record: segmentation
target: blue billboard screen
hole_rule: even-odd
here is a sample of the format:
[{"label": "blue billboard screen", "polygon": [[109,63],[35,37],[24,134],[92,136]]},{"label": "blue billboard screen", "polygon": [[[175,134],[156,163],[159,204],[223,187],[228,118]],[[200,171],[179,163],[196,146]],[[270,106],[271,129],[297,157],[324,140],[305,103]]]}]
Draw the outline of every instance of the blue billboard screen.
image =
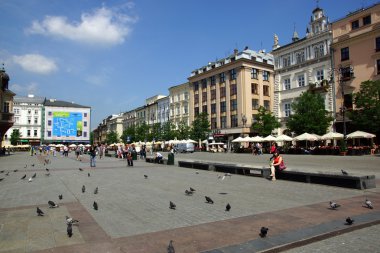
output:
[{"label": "blue billboard screen", "polygon": [[82,113],[64,112],[53,112],[53,136],[60,137],[78,137],[82,136],[83,125],[82,120]]}]

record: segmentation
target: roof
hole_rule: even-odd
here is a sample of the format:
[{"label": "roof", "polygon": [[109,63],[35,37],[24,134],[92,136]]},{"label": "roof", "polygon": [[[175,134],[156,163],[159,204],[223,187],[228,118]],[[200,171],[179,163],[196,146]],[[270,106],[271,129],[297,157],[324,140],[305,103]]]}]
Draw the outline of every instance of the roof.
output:
[{"label": "roof", "polygon": [[14,102],[19,103],[28,103],[39,104],[43,104],[45,100],[45,98],[43,97],[31,97],[27,96],[29,97],[21,96],[15,96],[14,98]]},{"label": "roof", "polygon": [[73,102],[62,101],[60,100],[50,99],[46,99],[45,103],[44,104],[45,106],[58,107],[64,107],[81,108],[90,108],[92,107],[80,105]]},{"label": "roof", "polygon": [[306,40],[307,37],[304,37],[288,44],[281,46],[273,50],[272,52],[278,51],[283,49],[289,46],[291,46],[297,43],[299,43],[305,40]]}]

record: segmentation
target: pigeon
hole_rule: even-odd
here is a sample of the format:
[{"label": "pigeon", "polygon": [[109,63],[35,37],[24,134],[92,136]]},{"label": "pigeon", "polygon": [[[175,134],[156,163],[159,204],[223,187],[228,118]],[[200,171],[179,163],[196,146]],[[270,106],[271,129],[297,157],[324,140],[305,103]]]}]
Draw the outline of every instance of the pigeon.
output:
[{"label": "pigeon", "polygon": [[210,197],[206,196],[205,197],[205,198],[207,202],[208,203],[213,204],[214,203],[212,199]]},{"label": "pigeon", "polygon": [[15,169],[14,172],[17,172],[19,170]]},{"label": "pigeon", "polygon": [[45,176],[50,176],[50,173],[45,173]]},{"label": "pigeon", "polygon": [[176,209],[176,205],[171,201],[170,200],[170,204],[169,208],[175,210]]},{"label": "pigeon", "polygon": [[1,171],[0,172],[0,173],[4,173],[6,171],[3,170]]},{"label": "pigeon", "polygon": [[83,169],[81,168],[79,168],[79,171],[83,171]]},{"label": "pigeon", "polygon": [[47,168],[44,169],[48,172],[49,172],[49,169]]},{"label": "pigeon", "polygon": [[20,179],[25,179],[26,177],[26,173],[25,175]]},{"label": "pigeon", "polygon": [[27,164],[26,166],[25,164],[24,169],[27,168]]},{"label": "pigeon", "polygon": [[269,228],[265,227],[261,227],[260,231],[260,235],[259,233],[260,237],[264,238],[265,236],[266,238]]},{"label": "pigeon", "polygon": [[231,173],[225,173],[225,176],[231,177],[232,176]]},{"label": "pigeon", "polygon": [[185,194],[189,196],[193,195],[193,192],[191,191],[185,190]]},{"label": "pigeon", "polygon": [[354,220],[349,217],[347,217],[346,220],[346,225],[352,225],[354,222]]},{"label": "pigeon", "polygon": [[36,176],[36,173],[34,173],[32,177],[33,178],[37,177]]},{"label": "pigeon", "polygon": [[90,177],[90,173],[88,173],[88,177]]},{"label": "pigeon", "polygon": [[218,175],[218,179],[221,179],[223,177],[220,175]]},{"label": "pigeon", "polygon": [[365,201],[365,206],[370,209],[373,209],[373,206],[371,201],[367,199]]},{"label": "pigeon", "polygon": [[191,187],[189,188],[191,192],[195,192],[196,190]]},{"label": "pigeon", "polygon": [[30,165],[33,167],[36,165],[34,164]]},{"label": "pigeon", "polygon": [[0,181],[3,181],[4,179],[5,178],[0,178]]},{"label": "pigeon", "polygon": [[96,201],[94,201],[93,206],[94,210],[98,210],[98,205]]},{"label": "pigeon", "polygon": [[341,171],[343,175],[348,175],[348,172],[342,169]]},{"label": "pigeon", "polygon": [[197,172],[196,170],[196,174],[199,174],[198,170]]},{"label": "pigeon", "polygon": [[224,180],[226,176],[224,175],[221,180]]},{"label": "pigeon", "polygon": [[98,187],[96,187],[94,191],[94,194],[97,194],[98,192]]},{"label": "pigeon", "polygon": [[85,193],[86,188],[85,187],[83,184],[82,189],[82,193]]},{"label": "pigeon", "polygon": [[32,182],[33,180],[31,176],[28,180],[28,182]]},{"label": "pigeon", "polygon": [[68,224],[67,225],[67,231],[68,237],[72,237],[73,233],[72,232],[72,224],[70,223]]},{"label": "pigeon", "polygon": [[9,176],[9,171],[4,175]]},{"label": "pigeon", "polygon": [[63,199],[63,195],[61,194],[58,196],[60,201],[61,200]]},{"label": "pigeon", "polygon": [[66,223],[69,224],[75,224],[79,223],[79,221],[72,218],[68,216],[66,216]]},{"label": "pigeon", "polygon": [[175,250],[173,245],[173,241],[171,239],[167,248],[167,253],[175,253]]},{"label": "pigeon", "polygon": [[144,175],[144,178],[147,179],[148,179],[148,175]]},{"label": "pigeon", "polygon": [[340,205],[334,202],[330,201],[330,208],[334,210],[336,210],[339,206],[340,208]]},{"label": "pigeon", "polygon": [[49,208],[55,208],[60,207],[58,205],[53,202],[54,201],[49,200],[48,202]]},{"label": "pigeon", "polygon": [[228,203],[226,206],[225,212],[226,211],[230,211],[231,207],[232,206]]},{"label": "pigeon", "polygon": [[44,216],[44,212],[40,209],[39,208],[38,206],[37,208],[37,215],[40,216]]}]

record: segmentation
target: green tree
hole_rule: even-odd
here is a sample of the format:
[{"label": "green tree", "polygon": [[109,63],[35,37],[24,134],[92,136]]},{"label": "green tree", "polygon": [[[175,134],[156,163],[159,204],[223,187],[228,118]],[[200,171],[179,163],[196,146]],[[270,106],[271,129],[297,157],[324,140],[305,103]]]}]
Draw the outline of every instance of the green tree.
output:
[{"label": "green tree", "polygon": [[150,125],[150,130],[148,136],[148,140],[152,140],[155,139],[155,141],[161,140],[162,139],[161,136],[162,135],[161,132],[161,123],[154,123],[151,127]]},{"label": "green tree", "polygon": [[128,135],[130,138],[130,142],[134,142],[136,139],[135,134],[136,136],[136,130],[135,126],[131,125],[133,126],[130,126],[124,130],[121,136],[121,138],[123,142],[127,142]]},{"label": "green tree", "polygon": [[349,118],[352,120],[352,124],[356,126],[356,128],[365,131],[373,133],[378,133],[380,124],[380,80],[375,81],[366,81],[361,84],[359,92],[353,94],[353,102],[355,106],[355,110],[348,113]]},{"label": "green tree", "polygon": [[22,137],[20,132],[19,129],[14,129],[11,134],[10,139],[11,144],[13,145],[17,145],[20,140],[21,136]]},{"label": "green tree", "polygon": [[207,138],[208,134],[210,131],[210,123],[208,120],[208,114],[204,112],[201,112],[203,113],[197,115],[192,123],[191,132],[191,138],[195,140],[203,139]]},{"label": "green tree", "polygon": [[117,133],[113,131],[112,131],[108,133],[107,132],[106,141],[108,144],[117,143],[119,142],[119,138]]},{"label": "green tree", "polygon": [[281,126],[281,124],[280,124],[272,113],[264,108],[264,107],[260,106],[258,110],[259,113],[255,116],[255,121],[252,125],[251,128],[253,132],[257,133],[262,136],[266,136],[271,134],[273,130]]},{"label": "green tree", "polygon": [[135,141],[145,141],[145,140],[149,141],[148,137],[149,133],[149,127],[144,121],[143,123],[137,126],[135,130],[135,137],[136,137]]},{"label": "green tree", "polygon": [[171,140],[175,138],[175,133],[176,135],[175,129],[175,125],[171,122],[173,121],[168,121],[164,123],[162,127],[162,139],[165,140]]},{"label": "green tree", "polygon": [[176,133],[176,136],[178,140],[187,139],[189,138],[191,127],[187,125],[185,121],[183,121],[183,120],[179,122]]},{"label": "green tree", "polygon": [[93,145],[94,143],[94,134],[92,131],[90,134],[90,145]]},{"label": "green tree", "polygon": [[319,94],[312,93],[308,91],[302,93],[291,105],[293,112],[290,116],[286,124],[289,129],[297,134],[301,134],[305,132],[321,135],[325,134],[330,123],[333,119],[325,109],[324,98]]}]

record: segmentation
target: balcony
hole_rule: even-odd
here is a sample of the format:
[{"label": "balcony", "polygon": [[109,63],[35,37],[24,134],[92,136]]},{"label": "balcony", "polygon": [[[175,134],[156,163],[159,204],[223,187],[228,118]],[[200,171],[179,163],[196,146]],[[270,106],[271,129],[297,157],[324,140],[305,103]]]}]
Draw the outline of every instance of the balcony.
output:
[{"label": "balcony", "polygon": [[325,79],[319,82],[311,83],[309,85],[309,90],[312,92],[327,92],[329,88],[329,82]]},{"label": "balcony", "polygon": [[14,122],[14,115],[15,114],[11,113],[0,112],[0,123],[9,123],[13,124]]}]

